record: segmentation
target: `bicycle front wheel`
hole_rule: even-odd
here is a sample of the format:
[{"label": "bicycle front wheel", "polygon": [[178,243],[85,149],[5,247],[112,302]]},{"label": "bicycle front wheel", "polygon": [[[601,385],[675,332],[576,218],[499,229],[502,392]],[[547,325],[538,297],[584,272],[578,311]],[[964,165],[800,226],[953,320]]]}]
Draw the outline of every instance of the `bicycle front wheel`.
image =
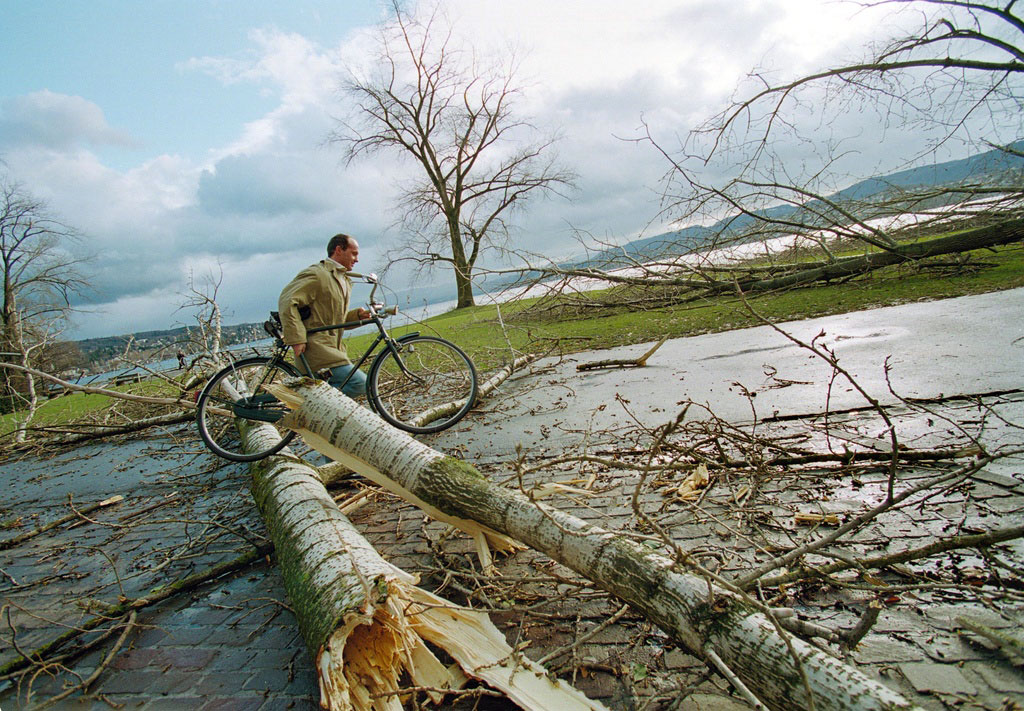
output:
[{"label": "bicycle front wheel", "polygon": [[[295,431],[276,427],[275,423],[286,413],[287,407],[267,392],[263,386],[297,376],[297,372],[288,365],[270,358],[257,356],[239,360],[218,371],[208,382],[199,395],[197,402],[197,425],[203,441],[218,456],[234,461],[244,462],[262,459],[283,449],[296,435]],[[278,438],[270,436],[259,439],[255,449],[247,450],[236,423],[239,418],[269,424],[277,430]]]},{"label": "bicycle front wheel", "polygon": [[374,360],[368,375],[367,394],[372,405],[381,417],[394,426],[412,433],[428,433],[440,431],[452,425],[465,416],[475,402],[477,391],[476,371],[470,358],[459,348],[446,340],[429,336],[417,336],[396,342],[397,353],[389,347]]}]

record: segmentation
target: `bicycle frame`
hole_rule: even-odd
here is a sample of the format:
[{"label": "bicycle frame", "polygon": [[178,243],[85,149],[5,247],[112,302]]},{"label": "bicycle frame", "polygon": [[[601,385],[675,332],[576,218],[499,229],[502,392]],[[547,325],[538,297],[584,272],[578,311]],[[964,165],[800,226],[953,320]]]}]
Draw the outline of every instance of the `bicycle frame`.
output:
[{"label": "bicycle frame", "polygon": [[[395,339],[390,336],[383,324],[383,318],[378,312],[373,298],[378,287],[378,282],[374,274],[364,276],[350,271],[349,276],[364,279],[373,285],[367,306],[371,314],[370,318],[307,329],[306,333],[310,334],[340,329],[346,330],[374,323],[378,330],[378,335],[370,346],[357,361],[344,380],[334,387],[341,389],[348,383],[352,376],[369,358],[383,341],[387,349],[393,353],[397,363],[404,373],[410,375],[401,357],[400,350],[394,345],[405,339],[417,336],[418,332],[410,333]],[[307,375],[312,378],[316,378],[303,353],[298,357]],[[385,311],[384,315],[395,315],[397,311],[397,306]]]},{"label": "bicycle frame", "polygon": [[[465,416],[473,405],[477,392],[476,372],[471,360],[458,346],[442,338],[411,332],[395,338],[389,333],[382,320],[397,313],[397,307],[386,308],[373,300],[378,285],[374,275],[349,274],[373,284],[368,305],[369,318],[309,328],[306,333],[318,333],[373,324],[377,330],[376,337],[355,363],[339,387],[349,384],[355,371],[370,361],[367,379],[367,402],[369,407],[388,423],[407,432],[421,434],[437,432],[450,426]],[[258,353],[238,359],[214,373],[197,397],[197,421],[201,438],[215,454],[233,461],[254,461],[279,451],[295,436],[295,432],[279,430],[279,439],[253,452],[245,451],[238,438],[231,440],[231,420],[237,418],[276,424],[284,415],[285,407],[271,392],[263,392],[265,384],[301,374],[317,379],[304,353],[296,359],[298,367],[289,362],[290,347],[285,343],[279,314],[271,311],[271,318],[264,322],[264,329],[275,341],[269,357]],[[457,407],[447,419],[443,416],[420,422],[418,416],[453,404]],[[430,358],[443,360],[451,366],[435,369]],[[377,387],[382,373],[386,384],[384,394]],[[422,349],[412,345],[422,342]],[[414,349],[418,356],[409,357]]]}]

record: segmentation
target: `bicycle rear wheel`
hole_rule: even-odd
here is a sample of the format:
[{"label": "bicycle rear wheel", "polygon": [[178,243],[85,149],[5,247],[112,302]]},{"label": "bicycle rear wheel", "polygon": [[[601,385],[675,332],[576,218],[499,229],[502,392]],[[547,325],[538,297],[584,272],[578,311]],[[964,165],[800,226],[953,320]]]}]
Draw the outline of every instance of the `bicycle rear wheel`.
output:
[{"label": "bicycle rear wheel", "polygon": [[[197,425],[203,441],[216,455],[230,460],[243,462],[259,460],[283,449],[297,434],[293,431],[273,425],[288,410],[283,404],[263,389],[264,385],[279,382],[299,374],[288,365],[265,357],[257,356],[239,360],[227,366],[213,375],[199,395],[197,402]],[[238,418],[271,424],[277,431],[279,439],[269,437],[262,439],[256,450],[247,452],[236,423]]]},{"label": "bicycle rear wheel", "polygon": [[454,424],[468,412],[475,402],[477,391],[476,373],[472,362],[462,350],[446,340],[429,336],[418,336],[397,342],[399,357],[389,347],[374,360],[368,375],[367,394],[372,405],[381,417],[396,427],[412,433],[428,433],[440,431]]}]

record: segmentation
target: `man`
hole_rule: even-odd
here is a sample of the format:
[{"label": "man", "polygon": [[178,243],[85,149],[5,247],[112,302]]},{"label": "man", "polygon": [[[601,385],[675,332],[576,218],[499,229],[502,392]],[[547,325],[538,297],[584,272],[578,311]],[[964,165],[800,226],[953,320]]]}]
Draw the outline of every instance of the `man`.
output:
[{"label": "man", "polygon": [[[365,394],[366,376],[354,367],[347,356],[340,328],[306,335],[308,329],[367,318],[371,315],[363,308],[348,310],[352,284],[346,273],[352,269],[358,260],[359,247],[356,239],[344,234],[338,234],[331,238],[327,246],[328,258],[301,271],[281,292],[278,306],[286,344],[292,347],[297,361],[303,353],[313,372],[330,369],[329,383],[337,387],[352,373],[342,392],[351,397]],[[304,320],[301,315],[308,312],[307,316]]]}]

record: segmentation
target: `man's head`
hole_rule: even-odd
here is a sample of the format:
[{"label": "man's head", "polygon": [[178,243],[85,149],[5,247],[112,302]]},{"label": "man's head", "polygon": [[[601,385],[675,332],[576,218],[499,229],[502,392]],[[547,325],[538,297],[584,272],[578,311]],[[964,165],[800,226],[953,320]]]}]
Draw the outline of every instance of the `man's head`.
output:
[{"label": "man's head", "polygon": [[358,260],[358,242],[352,237],[345,234],[337,234],[330,239],[327,246],[328,257],[339,263],[348,270],[352,269]]}]

